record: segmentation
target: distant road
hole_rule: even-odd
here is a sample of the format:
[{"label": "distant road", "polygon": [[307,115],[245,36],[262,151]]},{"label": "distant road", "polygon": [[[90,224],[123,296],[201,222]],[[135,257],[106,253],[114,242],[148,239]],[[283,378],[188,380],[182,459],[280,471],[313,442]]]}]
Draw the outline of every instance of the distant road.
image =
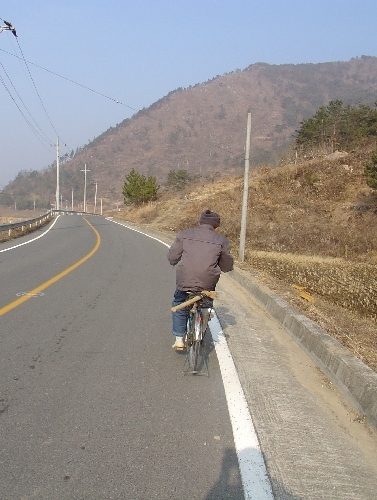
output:
[{"label": "distant road", "polygon": [[[166,258],[166,248],[159,243],[98,217],[88,217],[91,226],[80,216],[61,216],[47,235],[31,243],[0,253],[0,288],[1,328],[0,397],[3,411],[0,415],[0,498],[5,499],[25,498],[46,499],[168,499],[193,499],[244,498],[220,372],[215,354],[210,355],[210,377],[182,376],[184,357],[173,352],[169,309],[174,288],[174,273]],[[36,238],[37,232],[24,238],[0,245],[0,250]]]}]

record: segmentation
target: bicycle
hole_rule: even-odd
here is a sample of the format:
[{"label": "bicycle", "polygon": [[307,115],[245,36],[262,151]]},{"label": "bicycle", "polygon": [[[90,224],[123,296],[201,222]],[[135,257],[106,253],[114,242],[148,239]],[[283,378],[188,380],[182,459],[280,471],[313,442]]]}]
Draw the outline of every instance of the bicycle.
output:
[{"label": "bicycle", "polygon": [[208,368],[207,359],[205,351],[204,339],[208,323],[213,307],[213,299],[218,298],[218,293],[214,291],[203,291],[195,293],[188,293],[188,300],[178,305],[171,308],[172,312],[191,306],[188,312],[186,334],[184,340],[185,345],[183,349],[186,349],[186,353],[185,366],[187,362],[188,367],[185,373],[200,374],[204,364],[208,376]]}]

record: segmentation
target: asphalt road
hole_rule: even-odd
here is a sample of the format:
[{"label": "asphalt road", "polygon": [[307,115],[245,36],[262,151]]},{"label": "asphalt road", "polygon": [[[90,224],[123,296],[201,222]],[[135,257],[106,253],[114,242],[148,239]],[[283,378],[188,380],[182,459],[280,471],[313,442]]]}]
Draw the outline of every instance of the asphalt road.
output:
[{"label": "asphalt road", "polygon": [[[91,226],[80,216],[60,216],[49,232],[38,240],[0,253],[0,493],[0,499],[213,499],[228,498],[236,500],[244,497],[222,381],[215,352],[211,352],[209,359],[210,377],[183,376],[184,357],[172,351],[169,308],[174,287],[174,271],[166,260],[166,248],[159,243],[98,217],[88,217]],[[36,238],[38,232],[0,246],[0,251]]]},{"label": "asphalt road", "polygon": [[260,465],[255,458],[256,447],[237,415],[234,380],[229,381],[229,366],[222,363],[226,351],[220,351],[215,331],[218,326],[225,334],[259,440],[275,498],[281,500],[375,500],[377,488],[377,437],[288,334],[228,275],[221,276],[219,287],[227,293],[227,301],[218,301],[215,309],[221,322],[211,321],[212,334],[216,342],[216,352],[210,343],[209,377],[183,376],[184,356],[171,351],[172,337],[170,333],[170,305],[174,288],[174,271],[167,263],[165,245],[133,230],[99,217],[61,216],[45,235],[46,228],[17,240],[0,245],[0,499],[62,499],[173,499],[181,500],[262,499],[254,488]]},{"label": "asphalt road", "polygon": [[[216,301],[216,310],[221,330],[225,335],[258,437],[274,496],[277,500],[375,500],[377,488],[377,435],[357,412],[321,372],[316,365],[288,333],[229,275],[221,275],[218,289],[226,291],[226,301]],[[171,236],[144,229],[152,236],[171,242]],[[234,428],[244,428],[239,424],[234,425],[233,404],[227,400]],[[250,491],[248,498],[260,500],[261,494]],[[250,470],[250,454],[246,459],[246,470]],[[255,478],[255,467],[250,474],[250,484]],[[211,322],[211,331],[213,338],[217,327]],[[242,470],[242,452],[238,449],[238,455]],[[222,358],[215,344],[223,372]]]}]

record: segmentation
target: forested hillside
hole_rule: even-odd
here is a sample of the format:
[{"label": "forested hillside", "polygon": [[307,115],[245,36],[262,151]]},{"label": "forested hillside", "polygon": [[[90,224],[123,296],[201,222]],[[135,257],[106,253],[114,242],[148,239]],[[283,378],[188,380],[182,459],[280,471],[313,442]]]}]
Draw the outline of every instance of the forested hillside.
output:
[{"label": "forested hillside", "polygon": [[[206,181],[212,181],[220,176],[240,174],[243,169],[247,111],[252,111],[251,166],[264,164],[275,165],[282,154],[293,143],[295,133],[302,121],[306,120],[322,106],[326,106],[331,101],[341,100],[345,106],[362,104],[372,106],[377,100],[377,57],[363,57],[346,62],[333,62],[318,64],[280,65],[254,64],[245,69],[215,77],[211,80],[185,89],[176,89],[146,109],[141,110],[132,117],[109,129],[90,143],[63,158],[61,173],[61,190],[63,201],[70,200],[73,188],[76,202],[82,200],[84,178],[80,170],[86,164],[90,169],[87,198],[89,205],[94,201],[94,180],[98,183],[98,197],[104,199],[104,206],[110,207],[123,202],[122,190],[125,177],[131,170],[150,176],[154,176],[162,186],[167,182],[169,172],[183,170]],[[41,171],[22,172],[3,191],[17,194],[19,208],[25,203],[49,206],[54,202],[56,177],[55,164]],[[2,197],[1,202],[13,203],[12,194],[6,198]]]}]

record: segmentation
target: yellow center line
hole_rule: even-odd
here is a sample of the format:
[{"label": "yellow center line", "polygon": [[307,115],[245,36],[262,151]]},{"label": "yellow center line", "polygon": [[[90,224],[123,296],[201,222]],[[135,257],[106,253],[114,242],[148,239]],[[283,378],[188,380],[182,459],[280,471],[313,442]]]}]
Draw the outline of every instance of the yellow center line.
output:
[{"label": "yellow center line", "polygon": [[77,268],[82,264],[92,257],[99,247],[101,242],[100,236],[97,230],[84,218],[83,218],[91,228],[95,232],[97,239],[96,243],[93,249],[85,256],[74,264],[55,276],[40,285],[21,297],[1,308],[0,309],[0,317],[20,305],[31,298],[32,296],[41,292]]}]

